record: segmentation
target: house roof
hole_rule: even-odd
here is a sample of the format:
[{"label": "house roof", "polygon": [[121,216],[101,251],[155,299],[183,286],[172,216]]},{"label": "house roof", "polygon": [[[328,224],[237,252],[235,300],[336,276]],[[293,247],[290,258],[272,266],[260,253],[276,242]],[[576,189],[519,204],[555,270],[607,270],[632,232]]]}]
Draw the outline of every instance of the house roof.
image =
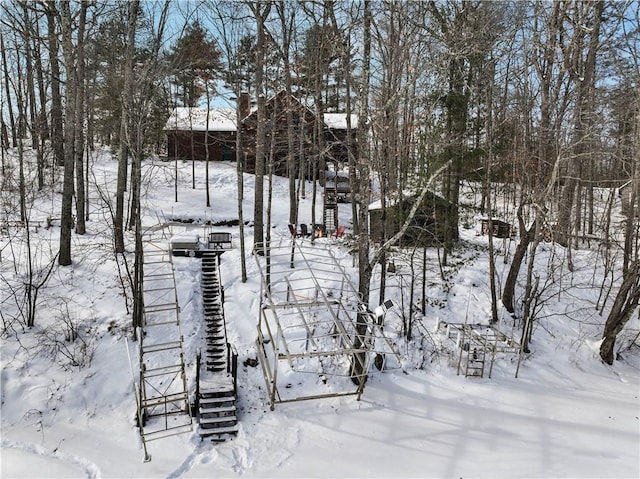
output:
[{"label": "house roof", "polygon": [[[347,113],[325,113],[323,117],[325,125],[330,129],[339,130],[347,130]],[[351,124],[351,128],[357,128],[358,122],[358,117],[354,114],[350,114]]]},{"label": "house roof", "polygon": [[[203,131],[207,130],[207,108],[178,107],[174,109],[165,126],[164,130],[180,130]],[[237,132],[236,112],[236,108],[209,108],[209,118],[208,131],[214,131]]]},{"label": "house roof", "polygon": [[[207,108],[185,107],[176,107],[165,124],[164,130],[206,131],[207,127],[206,123],[207,117]],[[209,108],[209,131],[237,132],[236,108]],[[325,113],[323,117],[325,125],[329,128],[335,130],[347,130],[346,113]],[[357,115],[351,114],[351,128],[357,128]]]}]

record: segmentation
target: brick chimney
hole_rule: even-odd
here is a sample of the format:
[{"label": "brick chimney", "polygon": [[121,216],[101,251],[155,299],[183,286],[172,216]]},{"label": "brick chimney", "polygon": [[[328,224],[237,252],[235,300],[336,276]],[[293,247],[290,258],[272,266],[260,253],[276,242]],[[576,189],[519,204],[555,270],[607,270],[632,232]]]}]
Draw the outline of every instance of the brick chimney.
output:
[{"label": "brick chimney", "polygon": [[250,96],[248,92],[241,92],[239,98],[240,119],[245,119],[249,115],[250,111]]}]

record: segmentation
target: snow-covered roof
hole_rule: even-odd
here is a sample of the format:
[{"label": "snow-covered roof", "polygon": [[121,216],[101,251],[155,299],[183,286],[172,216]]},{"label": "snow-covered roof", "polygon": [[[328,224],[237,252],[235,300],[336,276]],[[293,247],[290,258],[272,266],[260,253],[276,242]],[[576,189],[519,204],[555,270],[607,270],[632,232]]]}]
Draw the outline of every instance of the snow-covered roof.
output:
[{"label": "snow-covered roof", "polygon": [[[207,109],[203,108],[178,107],[172,113],[165,126],[165,130],[182,130],[205,131],[207,128]],[[237,131],[236,114],[235,108],[210,108],[208,130],[211,131],[222,131],[233,132]]]},{"label": "snow-covered roof", "polygon": [[[421,194],[421,191],[415,191],[406,189],[402,191],[402,198],[405,199],[415,198]],[[398,203],[400,199],[400,195],[394,194],[389,196],[386,200],[386,207],[394,206]],[[377,200],[372,202],[368,206],[369,211],[382,209],[382,205],[381,198]],[[439,195],[431,190],[430,189],[428,193],[437,197]]]},{"label": "snow-covered roof", "polygon": [[[207,109],[195,107],[176,107],[166,123],[164,130],[181,130],[206,131]],[[233,132],[237,131],[236,112],[235,108],[209,108],[209,131],[224,131]],[[346,113],[324,113],[324,122],[328,128],[339,130],[347,130]],[[357,115],[351,114],[351,128],[357,128]]]},{"label": "snow-covered roof", "polygon": [[[340,130],[347,130],[347,117],[346,113],[325,113],[323,118],[326,126],[331,129]],[[351,121],[351,128],[357,128],[358,120],[357,115],[353,114],[350,115]]]}]

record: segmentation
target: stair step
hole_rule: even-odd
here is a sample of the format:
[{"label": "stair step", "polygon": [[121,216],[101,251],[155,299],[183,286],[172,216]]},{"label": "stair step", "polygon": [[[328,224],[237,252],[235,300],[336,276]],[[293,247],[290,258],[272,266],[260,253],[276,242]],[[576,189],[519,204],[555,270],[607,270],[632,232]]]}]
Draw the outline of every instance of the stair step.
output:
[{"label": "stair step", "polygon": [[199,429],[200,436],[209,438],[213,436],[219,436],[219,440],[224,440],[222,436],[227,435],[233,435],[237,434],[238,430],[238,424],[231,426],[220,427],[213,429],[214,428],[208,429]]},{"label": "stair step", "polygon": [[213,410],[201,410],[199,416],[199,421],[202,423],[207,422],[208,424],[223,423],[231,422],[232,423],[237,423],[237,418],[235,409],[233,410],[218,413],[217,411]]},{"label": "stair step", "polygon": [[207,360],[206,363],[208,369],[217,371],[221,371],[226,369],[226,361],[222,360]]},{"label": "stair step", "polygon": [[207,366],[210,370],[214,370],[210,368],[216,368],[215,371],[218,372],[225,372],[227,368],[227,363],[226,359],[212,359],[207,361]]},{"label": "stair step", "polygon": [[235,405],[225,406],[219,406],[212,408],[203,408],[202,403],[200,406],[200,414],[213,413],[223,413],[232,412],[236,411],[236,407]]},{"label": "stair step", "polygon": [[207,343],[206,348],[207,354],[214,353],[226,354],[227,348],[226,349],[226,344],[222,342],[215,343],[211,342],[212,343]]},{"label": "stair step", "polygon": [[208,328],[218,328],[222,329],[224,326],[224,318],[222,315],[216,316],[205,315],[205,322],[206,320],[205,326]]},{"label": "stair step", "polygon": [[234,425],[237,423],[237,419],[235,415],[231,416],[224,417],[204,418],[199,418],[199,422],[202,427],[206,428],[205,425],[212,425],[224,423],[232,423],[228,425]]},{"label": "stair step", "polygon": [[214,385],[214,388],[204,389],[200,390],[200,398],[206,402],[216,402],[215,400],[225,399],[226,400],[232,399],[235,400],[235,393],[233,389],[230,385]]},{"label": "stair step", "polygon": [[214,355],[218,355],[222,356],[227,354],[226,353],[227,349],[224,344],[207,344],[206,351],[209,356]]},{"label": "stair step", "polygon": [[225,389],[220,391],[212,390],[205,391],[200,393],[201,395],[199,401],[200,405],[210,405],[223,403],[228,402],[234,402],[236,398],[234,391],[231,389]]},{"label": "stair step", "polygon": [[213,359],[215,357],[220,357],[226,356],[226,350],[227,348],[222,345],[216,345],[208,344],[206,350],[207,354],[209,358],[209,359]]},{"label": "stair step", "polygon": [[225,354],[224,352],[207,352],[207,360],[210,361],[222,361],[226,363],[226,359]]},{"label": "stair step", "polygon": [[206,339],[209,341],[220,342],[225,343],[225,339],[224,335],[222,331],[215,331],[209,330],[207,327],[207,334]]}]

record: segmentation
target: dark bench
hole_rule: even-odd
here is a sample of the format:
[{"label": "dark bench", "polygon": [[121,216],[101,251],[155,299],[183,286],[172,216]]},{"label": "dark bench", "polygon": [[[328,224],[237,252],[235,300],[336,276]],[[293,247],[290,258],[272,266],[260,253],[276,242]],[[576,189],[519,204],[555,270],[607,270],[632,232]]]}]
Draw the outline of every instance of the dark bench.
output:
[{"label": "dark bench", "polygon": [[209,233],[208,244],[208,249],[217,250],[225,250],[232,249],[232,242],[231,233],[223,232],[213,232]]}]

